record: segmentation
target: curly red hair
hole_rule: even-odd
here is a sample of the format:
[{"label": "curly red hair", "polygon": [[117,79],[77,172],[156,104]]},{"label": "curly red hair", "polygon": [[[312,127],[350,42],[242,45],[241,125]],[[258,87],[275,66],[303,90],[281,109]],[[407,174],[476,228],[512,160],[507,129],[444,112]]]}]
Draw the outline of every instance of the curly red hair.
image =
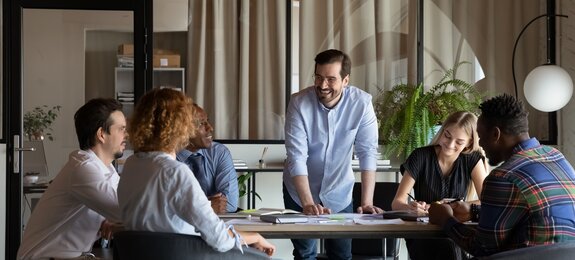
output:
[{"label": "curly red hair", "polygon": [[128,130],[130,142],[136,152],[140,152],[161,151],[169,153],[178,151],[188,145],[189,141],[195,134],[195,112],[192,99],[186,96],[182,92],[166,88],[161,89],[154,89],[144,94],[137,104]]}]

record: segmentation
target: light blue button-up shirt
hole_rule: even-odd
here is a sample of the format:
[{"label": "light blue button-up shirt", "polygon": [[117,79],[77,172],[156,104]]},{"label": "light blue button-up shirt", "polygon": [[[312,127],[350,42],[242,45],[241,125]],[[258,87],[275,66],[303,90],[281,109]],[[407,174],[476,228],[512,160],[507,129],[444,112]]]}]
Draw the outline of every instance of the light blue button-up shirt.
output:
[{"label": "light blue button-up shirt", "polygon": [[[200,149],[197,153],[201,154],[204,158],[204,172],[209,177],[204,180],[200,181],[200,184],[208,184],[202,187],[208,197],[216,194],[220,192],[226,196],[227,200],[227,205],[226,210],[229,212],[234,212],[237,210],[239,195],[237,176],[229,149],[222,144],[213,141],[211,147],[206,149]],[[177,153],[176,157],[178,161],[188,164],[187,158],[194,153],[186,149],[185,149]]]},{"label": "light blue button-up shirt", "polygon": [[308,176],[311,193],[315,203],[321,203],[335,212],[339,212],[352,202],[352,191],[355,180],[351,165],[352,155],[355,145],[355,152],[359,159],[361,170],[376,171],[377,162],[378,128],[371,95],[362,90],[352,86],[348,86],[343,89],[342,97],[337,105],[330,110],[320,103],[313,87],[309,87],[291,96],[286,116],[285,131],[285,143],[287,154],[287,159],[283,176],[284,183],[293,200],[302,206],[294,184],[292,177],[300,175]]}]

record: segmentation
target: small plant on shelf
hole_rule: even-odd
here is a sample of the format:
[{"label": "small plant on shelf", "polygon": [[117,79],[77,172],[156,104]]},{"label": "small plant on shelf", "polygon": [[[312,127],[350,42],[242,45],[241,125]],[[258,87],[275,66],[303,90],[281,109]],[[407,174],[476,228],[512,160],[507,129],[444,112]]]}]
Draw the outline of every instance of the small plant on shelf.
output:
[{"label": "small plant on shelf", "polygon": [[[240,175],[237,180],[238,180],[239,192],[239,197],[242,197],[246,195],[248,191],[247,190],[247,183],[254,173],[252,172],[248,172],[248,173]],[[249,191],[254,194],[260,201],[262,200],[259,194],[253,190]]]},{"label": "small plant on shelf", "polygon": [[53,141],[53,137],[50,131],[52,130],[51,126],[56,119],[60,111],[61,106],[54,106],[50,108],[46,105],[41,106],[36,106],[33,110],[29,111],[24,114],[24,123],[23,121],[25,135],[28,137],[28,140],[43,140],[45,135],[50,141]]}]

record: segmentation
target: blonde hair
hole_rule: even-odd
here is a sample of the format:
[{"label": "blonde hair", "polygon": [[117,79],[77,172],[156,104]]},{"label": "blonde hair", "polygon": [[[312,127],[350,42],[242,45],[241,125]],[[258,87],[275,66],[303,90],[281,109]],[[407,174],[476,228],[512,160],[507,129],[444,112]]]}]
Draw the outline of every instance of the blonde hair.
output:
[{"label": "blonde hair", "polygon": [[162,89],[154,89],[144,94],[137,104],[128,130],[130,142],[136,152],[140,152],[161,151],[170,153],[184,148],[188,144],[190,139],[195,136],[195,112],[192,99],[186,96],[181,92],[167,88]]},{"label": "blonde hair", "polygon": [[[437,133],[432,140],[430,145],[435,146],[439,144],[439,140],[447,127],[456,126],[464,130],[470,139],[466,148],[461,152],[468,154],[474,152],[479,152],[484,156],[484,151],[479,145],[479,138],[477,132],[477,116],[472,113],[464,111],[459,111],[449,115],[443,123],[440,129]],[[470,200],[475,197],[480,195],[476,191],[472,180],[469,184],[467,189],[466,200]]]},{"label": "blonde hair", "polygon": [[467,146],[462,152],[468,154],[477,151],[484,153],[479,145],[479,138],[476,130],[477,126],[477,116],[470,112],[464,111],[459,111],[449,115],[443,123],[440,129],[431,141],[430,145],[434,146],[439,144],[439,141],[444,132],[447,127],[455,126],[463,129],[470,138],[469,142]]}]

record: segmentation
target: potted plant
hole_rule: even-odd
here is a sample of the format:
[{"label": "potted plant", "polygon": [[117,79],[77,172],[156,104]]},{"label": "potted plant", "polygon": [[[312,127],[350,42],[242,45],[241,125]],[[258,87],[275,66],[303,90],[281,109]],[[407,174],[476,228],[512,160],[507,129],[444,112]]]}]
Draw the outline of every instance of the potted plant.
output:
[{"label": "potted plant", "polygon": [[52,130],[51,126],[56,119],[61,108],[61,106],[54,106],[50,108],[46,105],[41,106],[36,106],[33,110],[29,111],[24,114],[24,132],[29,140],[43,140],[45,134],[48,139],[52,141],[53,139],[52,133],[46,130]]},{"label": "potted plant", "polygon": [[459,63],[453,68],[445,72],[442,78],[426,92],[423,85],[403,84],[396,85],[390,90],[381,90],[375,102],[376,115],[379,120],[379,136],[385,146],[384,155],[388,157],[393,155],[403,160],[416,148],[427,145],[430,139],[437,131],[435,126],[440,124],[451,113],[462,110],[477,113],[484,94],[477,90],[473,84],[456,78],[456,69],[463,63]]},{"label": "potted plant", "polygon": [[[248,193],[247,184],[247,183],[252,176],[253,176],[254,172],[248,172],[245,174],[239,175],[237,179],[238,181],[239,192],[239,196],[240,198],[244,196]],[[249,191],[249,192],[256,196],[260,201],[262,200],[259,194],[253,190]]]}]

